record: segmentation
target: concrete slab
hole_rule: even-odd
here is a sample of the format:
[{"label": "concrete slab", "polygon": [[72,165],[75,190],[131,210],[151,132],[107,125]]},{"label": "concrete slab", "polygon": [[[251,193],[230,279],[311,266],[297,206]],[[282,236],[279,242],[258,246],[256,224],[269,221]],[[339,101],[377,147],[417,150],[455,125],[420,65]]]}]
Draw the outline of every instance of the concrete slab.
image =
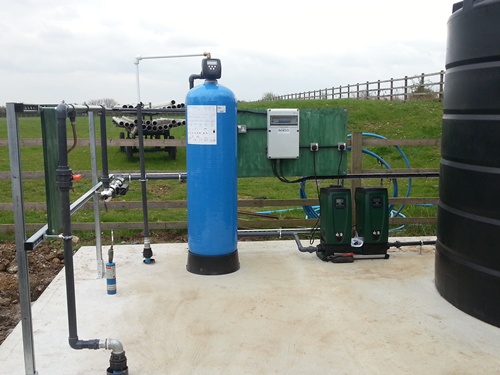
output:
[{"label": "concrete slab", "polygon": [[[112,338],[119,340],[126,350],[130,375],[199,374],[427,374],[497,374],[500,367],[500,330],[459,311],[438,295],[434,285],[434,248],[394,250],[389,260],[357,260],[351,264],[324,263],[313,254],[299,252],[293,240],[259,242],[239,241],[241,269],[233,274],[218,276],[201,276],[186,272],[187,244],[153,244],[156,265],[142,264],[142,245],[115,245],[115,260],[117,264],[117,295],[106,295],[106,280],[96,278],[94,247],[82,247],[75,256],[75,267],[79,336],[82,340]],[[68,333],[64,273],[60,273],[33,306],[36,367],[40,375],[105,374],[109,363],[109,350],[72,350],[67,343]],[[19,325],[0,347],[0,375],[25,375],[21,329]]]}]

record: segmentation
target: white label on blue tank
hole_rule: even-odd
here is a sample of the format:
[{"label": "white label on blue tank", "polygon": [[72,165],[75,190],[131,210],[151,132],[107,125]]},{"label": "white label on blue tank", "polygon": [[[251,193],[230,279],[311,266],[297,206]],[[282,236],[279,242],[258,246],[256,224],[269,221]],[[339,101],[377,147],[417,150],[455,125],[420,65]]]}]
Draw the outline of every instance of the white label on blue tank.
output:
[{"label": "white label on blue tank", "polygon": [[187,105],[187,140],[188,144],[209,145],[217,145],[217,113],[220,109],[221,106],[199,105]]}]

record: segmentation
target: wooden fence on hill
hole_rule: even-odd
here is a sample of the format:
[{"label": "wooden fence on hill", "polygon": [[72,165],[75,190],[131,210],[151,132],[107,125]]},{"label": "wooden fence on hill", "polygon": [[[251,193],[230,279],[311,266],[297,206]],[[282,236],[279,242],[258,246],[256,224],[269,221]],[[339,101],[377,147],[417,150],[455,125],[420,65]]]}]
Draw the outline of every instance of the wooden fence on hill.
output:
[{"label": "wooden fence on hill", "polygon": [[396,79],[380,80],[362,83],[349,84],[344,86],[333,87],[297,93],[281,95],[277,95],[271,98],[265,98],[265,100],[307,100],[330,99],[354,99],[400,101],[416,100],[420,99],[443,100],[445,77],[445,71],[427,74],[423,73],[419,75],[405,77]]},{"label": "wooden fence on hill", "polygon": [[[362,133],[354,132],[347,144],[351,147],[351,156],[349,174],[356,177],[351,179],[351,189],[362,185],[365,180],[381,179],[380,170],[367,169],[363,168],[362,157],[362,148],[377,146],[407,146],[440,147],[440,139],[383,139],[363,138]],[[317,223],[317,219],[287,219],[267,218],[261,214],[257,220],[238,219],[239,229],[301,228],[313,228]],[[261,207],[290,207],[313,206],[319,205],[318,199],[247,199],[238,201],[238,208]],[[409,176],[413,178],[437,178],[439,174],[439,169],[392,169],[384,171],[385,178],[405,178]],[[437,191],[435,197],[410,197],[390,198],[388,203],[396,205],[438,204]],[[390,224],[398,225],[417,224],[436,224],[436,216],[430,217],[395,217],[390,219]],[[101,226],[102,230],[143,230],[143,222],[103,222]],[[149,229],[155,230],[187,229],[187,221],[156,221],[149,223]],[[165,209],[186,208],[186,200],[174,200],[176,201],[148,202],[148,209]],[[181,147],[185,146],[185,140],[144,139],[145,146],[174,146]],[[108,209],[142,209],[142,202],[124,202],[112,201],[107,203]],[[135,145],[136,139],[108,139],[108,146],[128,146]],[[95,231],[95,224],[87,222],[74,222],[71,227],[75,230]],[[46,210],[46,203],[31,203],[25,202],[25,210]],[[43,172],[23,172],[23,178],[43,178]],[[0,228],[0,232],[14,232],[14,224],[2,224]],[[27,232],[39,230],[44,224],[26,224]],[[42,145],[40,140],[22,139],[24,145]],[[0,210],[13,210],[13,203],[4,203],[0,205]],[[9,172],[1,172],[0,178],[10,178]],[[80,140],[78,147],[88,145],[88,141]],[[92,204],[87,203],[87,208],[92,209]],[[4,145],[2,139],[0,146]],[[96,144],[101,144],[99,139]],[[175,145],[171,143],[175,140]],[[71,144],[72,140],[67,143]]]}]

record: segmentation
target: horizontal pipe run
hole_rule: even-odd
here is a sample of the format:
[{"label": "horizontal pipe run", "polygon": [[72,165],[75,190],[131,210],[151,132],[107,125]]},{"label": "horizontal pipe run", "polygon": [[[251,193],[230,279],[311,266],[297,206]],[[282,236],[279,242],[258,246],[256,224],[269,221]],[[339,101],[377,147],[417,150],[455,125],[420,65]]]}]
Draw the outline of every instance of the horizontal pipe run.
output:
[{"label": "horizontal pipe run", "polygon": [[68,341],[69,341],[69,344],[72,349],[80,350],[85,349],[91,349],[95,350],[100,349],[100,341],[99,339],[87,340],[80,340],[76,337],[70,337]]},{"label": "horizontal pipe run", "polygon": [[[375,179],[386,178],[398,178],[421,177],[439,177],[439,172],[432,172],[428,173],[407,173],[395,174],[385,173],[363,174],[351,174],[343,176],[318,176],[316,177],[310,176],[302,178],[305,180],[316,179],[320,180],[325,179],[335,179],[339,178],[344,179],[351,179],[362,178],[366,179],[371,178]],[[150,179],[160,180],[163,179],[174,179],[178,178],[180,179],[179,175],[182,175],[182,180],[187,178],[187,172],[180,172],[178,173],[155,173],[147,174],[147,178]],[[130,180],[135,180],[139,179],[138,174],[134,173],[126,173],[124,174],[118,174]]]},{"label": "horizontal pipe run", "polygon": [[318,250],[316,246],[312,246],[304,247],[301,242],[298,236],[298,231],[310,233],[313,229],[309,228],[307,229],[290,229],[282,230],[284,229],[266,230],[244,230],[238,231],[238,236],[249,237],[258,237],[262,236],[269,237],[274,237],[293,236],[296,243],[299,251],[302,252],[314,253]]},{"label": "horizontal pipe run", "polygon": [[400,242],[402,241],[397,241],[389,243],[388,244],[389,247],[395,247],[399,249],[400,248],[404,246],[417,246],[432,245],[436,245],[436,240],[423,240],[419,241],[406,241]]},{"label": "horizontal pipe run", "polygon": [[[137,108],[107,108],[103,106],[95,105],[85,105],[67,104],[68,109],[66,110],[69,112],[76,111],[77,114],[84,114],[90,111],[95,112],[108,111],[114,113],[120,113],[137,114]],[[165,113],[179,114],[183,114],[187,111],[185,107],[183,108],[162,108],[152,109],[142,108],[141,111],[143,115],[151,115]],[[49,106],[45,106],[45,108],[50,108]]]},{"label": "horizontal pipe run", "polygon": [[148,56],[144,56],[140,55],[135,58],[134,64],[138,65],[140,61],[140,60],[153,59],[159,59],[176,58],[197,57],[206,56],[210,56],[210,53],[206,52],[202,53],[204,54],[193,54],[173,55],[168,55]]},{"label": "horizontal pipe run", "polygon": [[[140,112],[144,115],[169,114],[185,114],[186,112],[186,108],[164,108],[152,109],[142,108]],[[118,112],[123,113],[134,114],[138,113],[136,108],[114,108],[112,109],[108,109],[108,111],[112,111],[113,113]]]},{"label": "horizontal pipe run", "polygon": [[413,178],[411,177],[420,178],[439,178],[439,172],[410,172],[394,173],[386,172],[388,173],[381,172],[383,173],[371,173],[351,174],[339,176],[313,176],[305,177],[305,179],[367,179],[371,178],[375,179],[386,178]]},{"label": "horizontal pipe run", "polygon": [[[158,173],[146,173],[145,177],[147,181],[148,180],[176,180],[183,181],[187,179],[187,172],[171,173]],[[140,173],[118,173],[114,176],[120,176],[124,178],[129,181],[138,180],[142,179]]]},{"label": "horizontal pipe run", "polygon": [[284,236],[289,236],[293,235],[297,233],[311,233],[313,230],[313,228],[290,228],[286,229],[280,228],[278,229],[266,229],[244,230],[238,230],[237,233],[239,237],[278,237],[280,238]]}]

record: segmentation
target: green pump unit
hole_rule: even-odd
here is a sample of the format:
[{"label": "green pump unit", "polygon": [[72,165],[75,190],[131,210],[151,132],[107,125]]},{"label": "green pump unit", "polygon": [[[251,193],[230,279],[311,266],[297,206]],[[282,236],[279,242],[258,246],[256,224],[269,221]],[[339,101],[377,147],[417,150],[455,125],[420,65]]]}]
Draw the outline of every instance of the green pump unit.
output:
[{"label": "green pump unit", "polygon": [[358,236],[363,239],[363,244],[360,249],[362,255],[380,255],[387,254],[388,244],[388,227],[389,219],[388,192],[386,188],[378,187],[358,187],[355,191],[356,228]]},{"label": "green pump unit", "polygon": [[352,205],[350,189],[339,186],[333,185],[329,187],[320,189],[320,244],[318,247],[318,255],[320,258],[329,256],[335,253],[351,253],[352,210]]}]

